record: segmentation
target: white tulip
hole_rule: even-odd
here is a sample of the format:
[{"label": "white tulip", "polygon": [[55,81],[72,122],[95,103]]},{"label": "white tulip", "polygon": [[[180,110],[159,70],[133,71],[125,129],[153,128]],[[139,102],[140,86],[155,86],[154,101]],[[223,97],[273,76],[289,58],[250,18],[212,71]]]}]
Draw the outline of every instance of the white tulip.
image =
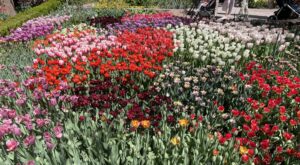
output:
[{"label": "white tulip", "polygon": [[238,55],[236,57],[235,55],[235,60],[238,61],[242,58],[240,57],[242,56]]},{"label": "white tulip", "polygon": [[249,51],[248,49],[244,51],[243,56],[243,57],[248,58],[250,54],[250,49]]}]

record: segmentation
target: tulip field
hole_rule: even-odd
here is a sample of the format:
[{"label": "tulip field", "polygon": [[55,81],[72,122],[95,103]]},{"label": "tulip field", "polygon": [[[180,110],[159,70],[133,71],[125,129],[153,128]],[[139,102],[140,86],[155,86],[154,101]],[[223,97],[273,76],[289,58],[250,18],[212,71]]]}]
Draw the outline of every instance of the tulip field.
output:
[{"label": "tulip field", "polygon": [[243,22],[232,22],[220,23],[212,21],[193,21],[186,17],[175,16],[169,12],[143,11],[137,12],[120,9],[104,13],[98,9],[83,9],[79,12],[64,8],[45,16],[41,16],[30,20],[0,38],[0,164],[40,165],[119,164],[138,165],[142,164],[183,165],[193,164],[198,165],[229,165],[252,164],[258,165],[281,164],[295,165],[300,163],[300,45],[300,36],[296,28],[287,28],[264,25],[253,25]]}]

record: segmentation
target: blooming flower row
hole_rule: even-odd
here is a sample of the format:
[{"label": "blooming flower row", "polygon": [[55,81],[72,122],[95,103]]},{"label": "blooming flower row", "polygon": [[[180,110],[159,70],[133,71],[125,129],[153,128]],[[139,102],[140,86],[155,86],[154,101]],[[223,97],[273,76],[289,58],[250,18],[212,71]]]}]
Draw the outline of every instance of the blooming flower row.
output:
[{"label": "blooming flower row", "polygon": [[5,41],[27,41],[37,37],[44,36],[51,33],[54,29],[56,25],[57,26],[60,27],[63,22],[67,21],[70,17],[71,16],[46,16],[44,17],[40,17],[30,20],[26,22],[20,27],[11,32],[8,36],[2,37],[1,36],[0,40]]},{"label": "blooming flower row", "polygon": [[111,35],[107,37],[103,35],[97,36],[94,31],[89,29],[80,31],[78,30],[64,34],[58,33],[50,36],[43,40],[36,43],[35,53],[39,56],[46,55],[47,61],[45,61],[40,58],[34,59],[34,69],[41,69],[44,73],[37,76],[44,76],[49,84],[57,87],[62,83],[71,83],[80,84],[86,82],[88,78],[103,75],[101,76],[109,77],[112,72],[126,71],[135,72],[141,72],[149,77],[154,78],[156,70],[161,70],[161,64],[164,59],[169,56],[172,56],[173,45],[172,38],[172,33],[165,30],[159,30],[151,28],[141,28],[134,32],[128,32],[120,33],[116,36]]},{"label": "blooming flower row", "polygon": [[212,23],[205,25],[208,27],[219,32],[224,35],[228,35],[229,38],[238,42],[241,42],[248,45],[248,47],[252,47],[254,43],[255,44],[258,45],[274,43],[279,42],[280,45],[279,50],[283,50],[290,45],[290,43],[286,41],[293,39],[291,40],[299,40],[299,36],[295,36],[295,34],[286,30],[282,30],[282,28],[270,28],[266,25],[258,26],[254,26],[250,24],[246,24],[232,22],[224,24],[220,23],[210,22]]},{"label": "blooming flower row", "polygon": [[217,31],[204,24],[199,23],[198,25],[194,24],[191,26],[185,25],[181,25],[176,28],[171,28],[169,25],[167,28],[174,32],[174,42],[177,47],[173,50],[178,53],[180,57],[184,55],[188,58],[193,58],[198,60],[205,64],[212,64],[219,65],[223,66],[227,64],[231,65],[235,62],[241,60],[242,58],[247,59],[250,54],[250,50],[245,48],[245,44],[238,42],[231,41],[231,39],[221,34]]},{"label": "blooming flower row", "polygon": [[175,26],[181,24],[179,23],[188,24],[192,22],[190,19],[181,17],[174,16],[168,13],[158,13],[156,14],[139,14],[122,18],[120,23],[116,23],[108,25],[107,28],[111,31],[119,30],[120,31],[126,31],[124,30],[134,31],[139,28],[148,27],[164,27],[168,25],[169,24]]},{"label": "blooming flower row", "polygon": [[[63,129],[60,123],[56,123],[56,125],[52,125],[54,124],[47,110],[43,109],[38,106],[31,107],[32,109],[28,108],[28,111],[26,112],[19,111],[20,107],[27,107],[30,101],[24,91],[20,86],[23,86],[7,80],[1,80],[0,87],[3,91],[0,96],[1,105],[0,110],[0,139],[5,142],[6,147],[6,151],[10,152],[18,149],[20,145],[23,145],[26,149],[34,145],[38,136],[44,136],[44,145],[49,149],[53,149],[55,146],[53,139],[57,138],[58,139],[62,138],[62,133]],[[16,109],[9,108],[12,104],[16,105]],[[12,101],[7,101],[10,100],[15,100],[15,103]]]}]

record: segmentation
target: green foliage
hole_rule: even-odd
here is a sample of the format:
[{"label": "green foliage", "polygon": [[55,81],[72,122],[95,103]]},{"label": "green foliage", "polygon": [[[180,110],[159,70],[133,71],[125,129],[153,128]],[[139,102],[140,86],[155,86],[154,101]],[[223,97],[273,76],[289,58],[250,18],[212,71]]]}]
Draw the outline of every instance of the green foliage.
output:
[{"label": "green foliage", "polygon": [[63,0],[69,5],[81,5],[89,3],[97,2],[97,0]]},{"label": "green foliage", "polygon": [[[31,65],[33,58],[34,60],[34,53],[31,49],[29,45],[25,43],[9,43],[7,44],[1,44],[0,47],[0,65],[4,65],[0,70],[0,79],[13,79],[17,78],[12,72],[11,68],[14,68],[18,70],[23,70],[25,66],[30,65]],[[20,76],[23,80],[27,76],[21,72]]]},{"label": "green foliage", "polygon": [[120,9],[127,8],[130,6],[123,0],[98,0],[100,1],[96,4],[96,8],[103,9]]},{"label": "green foliage", "polygon": [[53,14],[64,15],[69,15],[72,17],[68,20],[70,21],[65,22],[63,26],[66,27],[76,24],[84,23],[88,23],[86,19],[86,18],[95,16],[96,14],[97,16],[97,10],[95,9],[83,9],[82,7],[78,6],[71,6],[64,4],[66,5],[62,5],[57,11],[53,12]]},{"label": "green foliage", "polygon": [[121,9],[102,9],[97,11],[97,16],[111,16],[116,18],[119,17],[123,16],[125,14],[125,10]]},{"label": "green foliage", "polygon": [[3,21],[7,19],[8,17],[6,14],[0,13],[0,21]]},{"label": "green foliage", "polygon": [[24,12],[19,13],[15,16],[9,18],[2,23],[0,27],[0,35],[2,36],[8,34],[11,29],[14,29],[20,26],[25,22],[36,17],[40,17],[38,16],[49,14],[49,12],[57,8],[62,2],[61,0],[48,0],[48,1],[40,5],[29,9],[24,11]]},{"label": "green foliage", "polygon": [[128,11],[132,14],[150,14],[157,13],[157,11],[149,9],[128,9],[125,11]]},{"label": "green foliage", "polygon": [[138,6],[136,5],[149,6],[158,6],[162,8],[170,8],[168,9],[177,8],[184,8],[188,7],[192,4],[192,0],[126,0],[127,3],[131,5]]},{"label": "green foliage", "polygon": [[249,0],[249,8],[267,8],[268,6],[268,0]]}]

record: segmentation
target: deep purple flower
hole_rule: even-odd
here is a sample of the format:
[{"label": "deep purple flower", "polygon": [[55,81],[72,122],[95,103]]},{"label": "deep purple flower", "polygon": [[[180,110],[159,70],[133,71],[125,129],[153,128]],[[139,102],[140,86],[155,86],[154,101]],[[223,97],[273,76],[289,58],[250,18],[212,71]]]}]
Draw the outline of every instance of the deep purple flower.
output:
[{"label": "deep purple flower", "polygon": [[69,16],[57,16],[59,17],[51,16],[48,16],[44,17],[40,17],[30,20],[26,22],[20,27],[11,32],[11,34],[5,37],[1,37],[0,40],[7,41],[27,41],[37,37],[42,36],[49,34],[52,32],[55,27],[55,26],[59,26],[62,22],[64,22],[70,18]]}]

